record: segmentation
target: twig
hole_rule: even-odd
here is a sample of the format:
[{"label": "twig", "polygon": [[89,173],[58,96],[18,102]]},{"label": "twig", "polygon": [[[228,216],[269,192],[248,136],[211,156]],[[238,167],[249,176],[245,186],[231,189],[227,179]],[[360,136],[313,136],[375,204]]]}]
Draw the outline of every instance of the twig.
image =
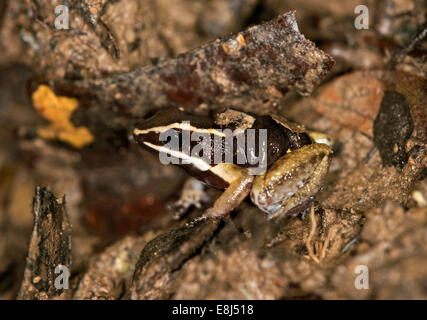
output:
[{"label": "twig", "polygon": [[315,254],[313,250],[312,241],[313,238],[316,231],[317,225],[314,212],[314,208],[312,205],[310,213],[311,228],[310,233],[308,238],[307,238],[305,243],[308,251],[309,257],[317,263],[320,263],[320,261]]}]

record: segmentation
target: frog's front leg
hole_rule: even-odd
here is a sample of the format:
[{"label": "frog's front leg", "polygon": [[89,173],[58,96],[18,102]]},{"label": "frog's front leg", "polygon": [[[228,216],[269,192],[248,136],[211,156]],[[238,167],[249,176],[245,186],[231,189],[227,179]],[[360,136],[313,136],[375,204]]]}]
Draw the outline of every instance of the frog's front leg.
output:
[{"label": "frog's front leg", "polygon": [[229,215],[231,211],[238,207],[241,202],[247,197],[251,189],[254,178],[254,176],[250,175],[243,175],[232,182],[228,187],[215,202],[212,208],[209,208],[201,218],[201,219],[209,217],[224,218]]},{"label": "frog's front leg", "polygon": [[289,152],[276,161],[264,175],[256,176],[254,180],[251,195],[251,200],[255,204],[262,210],[268,213],[268,218],[273,218],[282,217],[307,203],[320,189],[330,164],[330,157],[332,150],[326,144],[314,143]]}]

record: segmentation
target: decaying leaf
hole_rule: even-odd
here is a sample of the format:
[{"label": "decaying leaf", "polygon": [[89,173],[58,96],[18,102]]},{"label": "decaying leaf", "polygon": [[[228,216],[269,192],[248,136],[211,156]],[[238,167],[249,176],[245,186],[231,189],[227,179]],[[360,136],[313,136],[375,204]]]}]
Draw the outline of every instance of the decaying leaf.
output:
[{"label": "decaying leaf", "polygon": [[[378,206],[389,198],[405,205],[416,181],[421,178],[427,161],[426,141],[426,117],[427,113],[426,96],[426,81],[414,75],[397,71],[358,71],[340,77],[322,87],[317,95],[296,105],[287,115],[309,127],[331,134],[337,141],[337,149],[333,158],[329,175],[330,180],[324,191],[324,205],[329,208],[362,211]],[[407,103],[405,114],[397,114],[396,107],[392,107],[387,98],[390,94],[397,95]],[[384,155],[394,155],[401,150],[409,155],[406,161],[399,161],[398,167],[388,166],[388,159],[383,159]],[[384,109],[394,110],[394,114],[388,116],[391,121],[381,121],[379,126],[375,119],[385,113]]]}]

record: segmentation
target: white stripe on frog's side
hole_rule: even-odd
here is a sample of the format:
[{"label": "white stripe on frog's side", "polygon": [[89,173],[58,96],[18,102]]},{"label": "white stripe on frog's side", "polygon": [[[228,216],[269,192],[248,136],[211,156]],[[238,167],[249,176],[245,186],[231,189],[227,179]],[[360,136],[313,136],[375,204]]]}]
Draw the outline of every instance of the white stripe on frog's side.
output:
[{"label": "white stripe on frog's side", "polygon": [[152,127],[152,128],[142,130],[137,128],[134,129],[134,134],[137,135],[146,134],[151,132],[160,133],[165,132],[170,129],[190,130],[191,132],[206,133],[217,135],[222,137],[226,137],[226,133],[225,133],[220,130],[219,130],[212,128],[199,128],[192,126],[188,123],[180,123],[176,122],[165,126]]},{"label": "white stripe on frog's side", "polygon": [[144,144],[160,153],[162,152],[169,155],[179,159],[182,159],[185,163],[186,164],[191,164],[197,168],[198,170],[205,171],[209,170],[211,167],[211,165],[205,162],[202,158],[198,157],[193,157],[183,152],[171,149],[168,147],[164,146],[160,146],[144,141],[143,142]]},{"label": "white stripe on frog's side", "polygon": [[208,164],[202,159],[198,157],[192,157],[182,152],[168,148],[169,147],[155,145],[146,141],[142,142],[149,147],[159,152],[163,152],[167,154],[176,158],[181,159],[187,163],[187,164],[191,164],[197,168],[198,170],[205,171],[209,170],[213,173],[221,178],[225,181],[230,184],[237,179],[247,174],[248,174],[248,169],[239,166],[231,163],[220,163],[216,165],[212,166]]}]

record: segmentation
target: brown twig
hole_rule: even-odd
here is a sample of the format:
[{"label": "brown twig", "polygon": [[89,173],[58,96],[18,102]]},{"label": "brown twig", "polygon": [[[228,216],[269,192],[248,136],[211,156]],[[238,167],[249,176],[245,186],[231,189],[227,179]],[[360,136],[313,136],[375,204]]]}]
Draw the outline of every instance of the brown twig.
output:
[{"label": "brown twig", "polygon": [[317,228],[317,224],[315,216],[314,207],[311,207],[310,215],[311,227],[309,236],[306,240],[305,243],[308,251],[309,257],[317,263],[321,263],[319,259],[314,252],[312,242],[312,240],[315,234]]}]

